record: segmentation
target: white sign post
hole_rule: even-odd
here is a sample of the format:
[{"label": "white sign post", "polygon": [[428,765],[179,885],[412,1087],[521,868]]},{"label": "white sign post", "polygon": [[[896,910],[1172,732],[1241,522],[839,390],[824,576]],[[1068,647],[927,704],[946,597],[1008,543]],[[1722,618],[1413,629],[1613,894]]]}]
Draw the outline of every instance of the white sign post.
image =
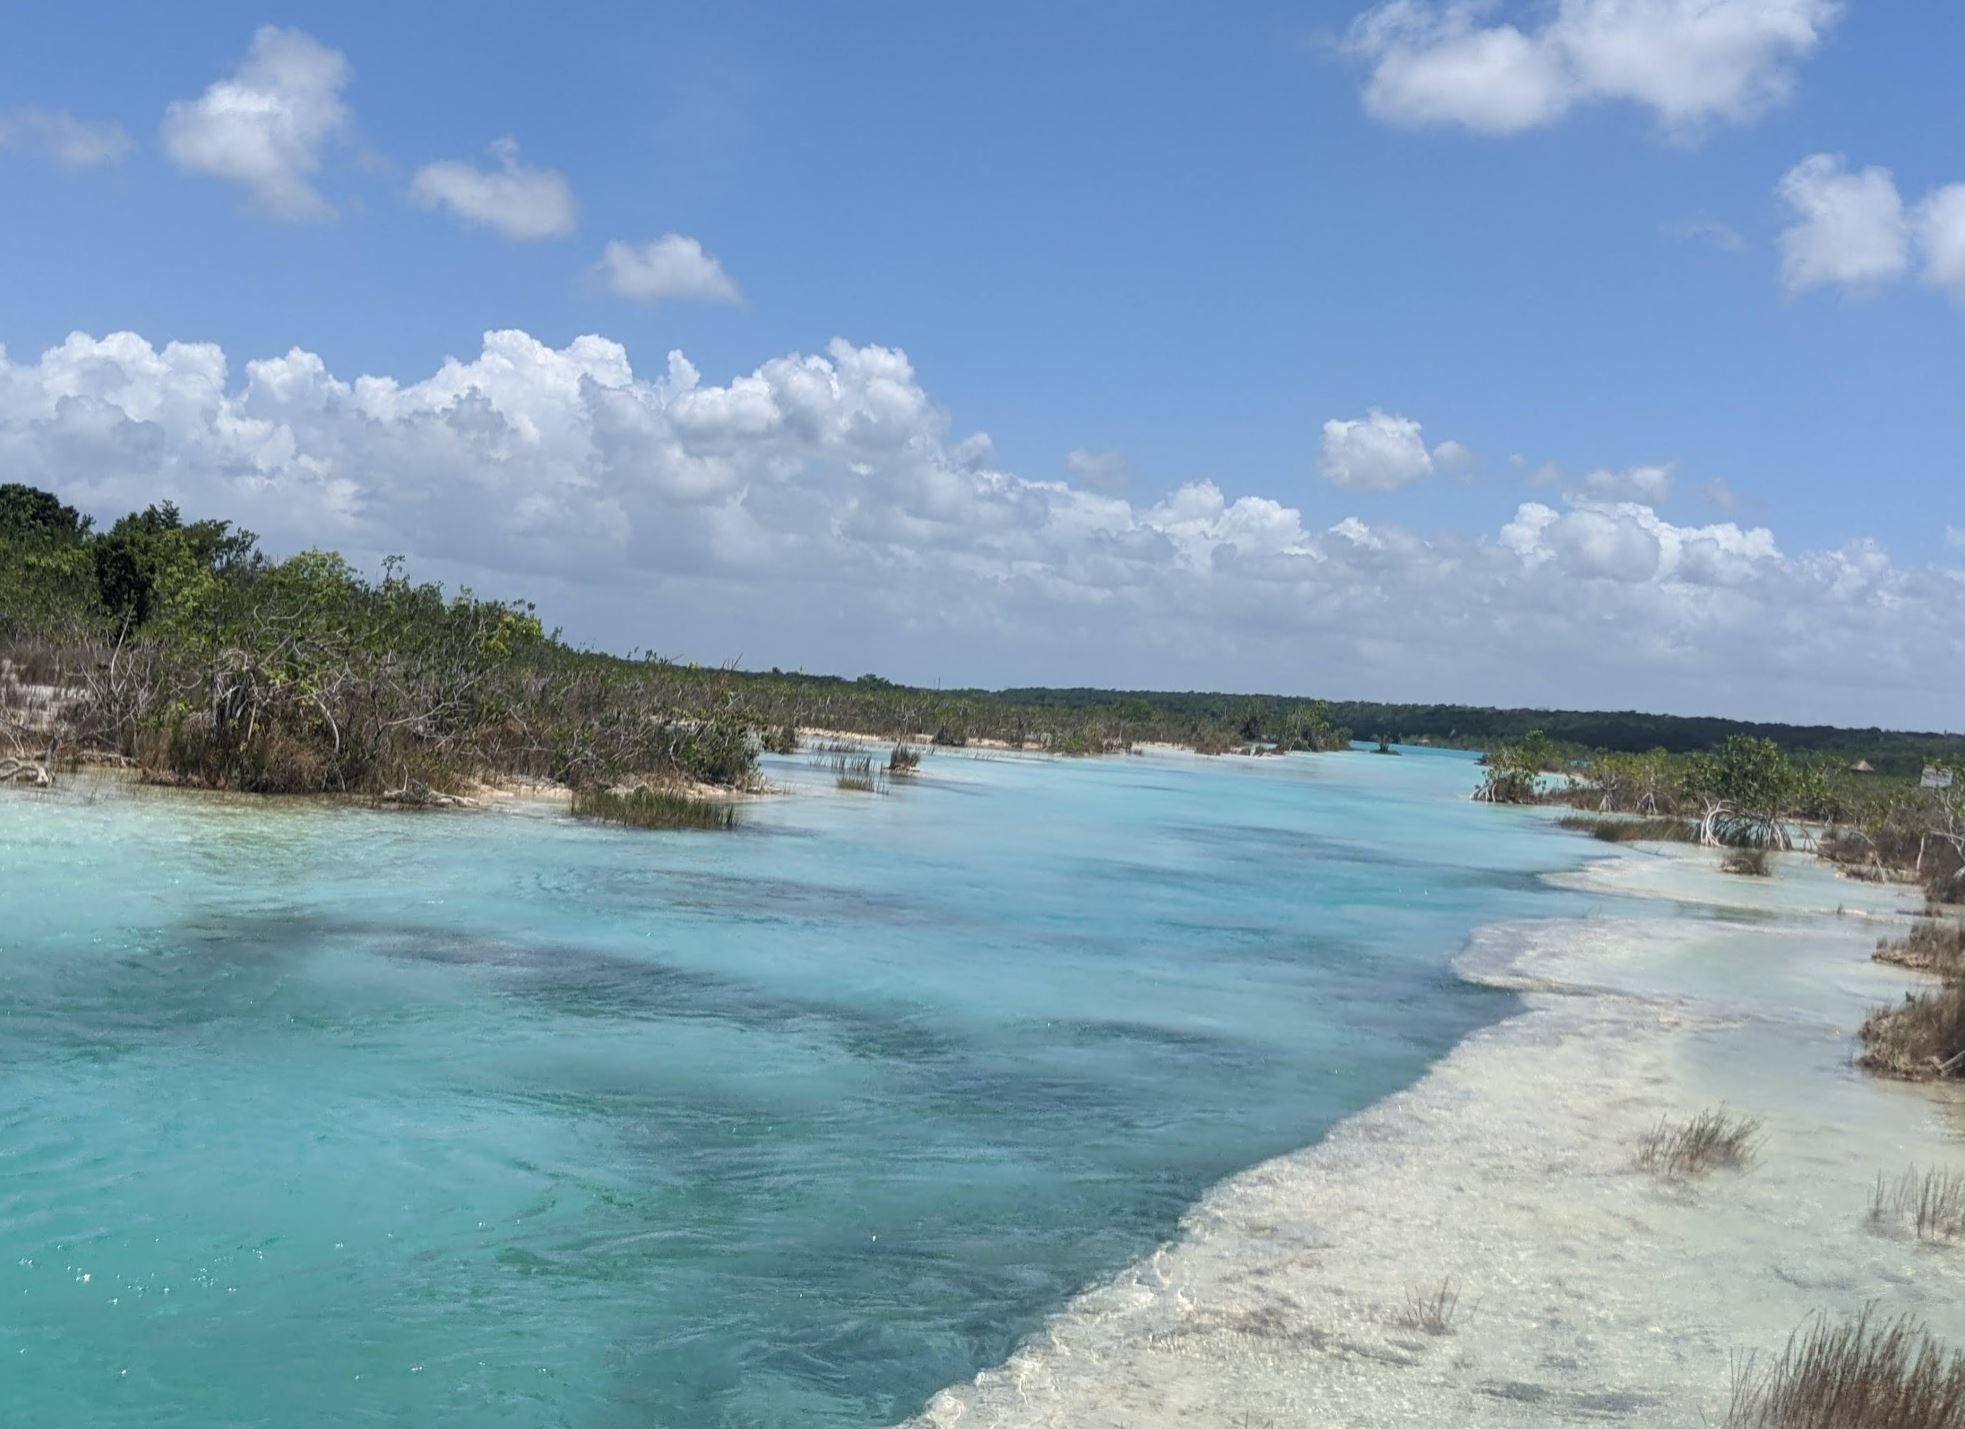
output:
[{"label": "white sign post", "polygon": [[1931,766],[1925,766],[1919,787],[1930,790],[1946,790],[1952,786],[1954,775],[1952,770]]}]

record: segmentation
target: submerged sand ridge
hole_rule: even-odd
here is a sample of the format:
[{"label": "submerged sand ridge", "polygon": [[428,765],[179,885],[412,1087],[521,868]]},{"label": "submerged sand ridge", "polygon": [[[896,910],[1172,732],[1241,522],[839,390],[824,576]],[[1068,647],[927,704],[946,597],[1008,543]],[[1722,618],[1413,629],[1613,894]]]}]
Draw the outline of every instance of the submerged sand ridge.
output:
[{"label": "submerged sand ridge", "polygon": [[[1875,1178],[1918,1165],[1965,1165],[1965,1105],[1952,1091],[1875,1082],[1852,1066],[1853,1035],[1865,1012],[1915,982],[1867,960],[1881,920],[1898,914],[1906,893],[1836,880],[1824,867],[1790,858],[1772,882],[1722,876],[1698,850],[1642,846],[1562,878],[1605,899],[1595,917],[1495,927],[1477,936],[1460,963],[1464,976],[1522,992],[1524,1012],[1469,1039],[1417,1086],[1340,1125],[1325,1142],[1225,1181],[1190,1214],[1177,1241],[1072,1305],[1006,1363],[936,1397],[916,1423],[926,1426],[1342,1425],[1346,1426],[1701,1425],[1724,1419],[1734,1360],[1774,1352],[1810,1313],[1914,1312],[1949,1342],[1965,1344],[1965,1247],[1921,1241],[1868,1215]],[[1762,1146],[1749,1169],[1669,1184],[1635,1168],[1636,1146],[1653,1126],[1718,1104],[1763,1122]],[[1443,1335],[1406,1324],[1409,1299],[1447,1280],[1459,1291],[1459,1310]]]}]

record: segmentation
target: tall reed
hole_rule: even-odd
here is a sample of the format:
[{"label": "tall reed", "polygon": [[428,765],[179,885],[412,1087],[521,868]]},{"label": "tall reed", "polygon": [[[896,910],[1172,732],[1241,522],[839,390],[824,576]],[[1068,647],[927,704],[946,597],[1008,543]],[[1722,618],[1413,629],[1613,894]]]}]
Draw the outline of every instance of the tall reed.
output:
[{"label": "tall reed", "polygon": [[1872,1305],[1853,1320],[1835,1322],[1818,1315],[1791,1336],[1781,1356],[1766,1366],[1751,1358],[1736,1367],[1730,1406],[1721,1429],[1965,1429],[1965,1356],[1937,1344],[1922,1324],[1908,1316],[1879,1321]]}]

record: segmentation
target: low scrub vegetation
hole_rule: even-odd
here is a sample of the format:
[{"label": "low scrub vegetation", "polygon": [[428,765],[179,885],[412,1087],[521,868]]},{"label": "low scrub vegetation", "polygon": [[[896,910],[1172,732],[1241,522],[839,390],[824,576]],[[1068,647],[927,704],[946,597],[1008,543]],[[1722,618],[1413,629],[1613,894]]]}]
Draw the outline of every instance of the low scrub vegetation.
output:
[{"label": "low scrub vegetation", "polygon": [[1791,1338],[1780,1357],[1767,1365],[1750,1359],[1736,1371],[1730,1405],[1722,1429],[1965,1429],[1965,1356],[1936,1343],[1922,1324],[1908,1317],[1880,1321],[1868,1310],[1851,1321],[1814,1318]]},{"label": "low scrub vegetation", "polygon": [[484,777],[544,778],[581,790],[637,779],[743,786],[755,769],[758,723],[721,691],[686,688],[658,665],[605,659],[574,650],[548,633],[531,608],[411,581],[396,560],[370,581],[332,553],[309,551],[276,562],[259,553],[253,536],[222,521],[187,521],[167,502],[127,516],[104,534],[47,495],[9,486],[0,496],[0,653],[15,672],[4,694],[32,689],[40,704],[12,703],[0,711],[0,731],[32,721],[71,752],[131,765],[160,781],[256,793],[350,793],[402,802],[458,793]]},{"label": "low scrub vegetation", "polygon": [[1920,1173],[1913,1167],[1891,1183],[1879,1172],[1871,1207],[1871,1222],[1880,1225],[1900,1226],[1913,1232],[1918,1239],[1955,1240],[1965,1235],[1965,1173],[1941,1168]]},{"label": "low scrub vegetation", "polygon": [[1683,1122],[1664,1118],[1641,1140],[1635,1162],[1639,1168],[1667,1180],[1682,1180],[1700,1176],[1717,1169],[1745,1169],[1757,1155],[1761,1129],[1758,1120],[1733,1116],[1722,1108],[1706,1110]]},{"label": "low scrub vegetation", "polygon": [[[321,550],[273,560],[227,520],[187,518],[166,501],[126,515],[105,530],[46,491],[0,482],[0,757],[48,771],[51,735],[65,760],[83,757],[134,766],[156,780],[257,792],[336,792],[397,800],[420,789],[457,794],[483,778],[551,779],[575,788],[670,782],[746,786],[760,752],[795,753],[800,729],[846,730],[891,748],[1002,746],[1061,755],[1102,754],[1163,742],[1211,753],[1347,750],[1353,728],[1376,730],[1381,746],[1414,741],[1490,750],[1483,798],[1686,821],[1714,844],[1784,847],[1795,819],[1833,824],[1820,846],[1853,871],[1919,879],[1939,898],[1965,890],[1965,827],[1946,792],[1914,787],[1921,764],[1955,762],[1965,747],[1957,738],[1636,716],[1364,704],[1205,692],[1136,692],[1083,689],[925,690],[879,678],[705,668],[652,655],[616,657],[569,646],[527,605],[414,581],[396,560],[372,576]],[[1859,753],[1886,773],[1855,777],[1848,765]]]},{"label": "low scrub vegetation", "polygon": [[[1690,837],[1701,845],[1746,851],[1783,851],[1806,845],[1853,878],[1921,884],[1931,901],[1946,902],[1965,895],[1965,782],[1948,782],[1943,773],[1957,757],[1949,737],[1931,736],[1928,744],[1937,778],[1907,760],[1887,760],[1898,772],[1881,774],[1865,760],[1852,764],[1820,756],[1808,762],[1765,735],[1731,733],[1704,751],[1634,753],[1584,749],[1533,729],[1511,742],[1496,745],[1483,757],[1484,781],[1474,797],[1492,803],[1566,805],[1580,811],[1562,824],[1610,842]],[[1744,857],[1728,865],[1736,873],[1759,875],[1760,861]],[[1877,755],[1892,740],[1908,745],[1908,738],[1869,732]],[[1832,731],[1814,731],[1799,747],[1820,749]]]},{"label": "low scrub vegetation", "polygon": [[728,829],[737,825],[737,807],[728,799],[695,795],[679,790],[641,786],[624,790],[594,788],[574,791],[571,807],[574,816],[640,829]]},{"label": "low scrub vegetation", "polygon": [[1916,921],[1904,938],[1880,940],[1872,956],[1876,961],[1953,978],[1965,969],[1965,923],[1956,918],[1927,916]]},{"label": "low scrub vegetation", "polygon": [[1599,840],[1612,843],[1645,842],[1695,842],[1697,837],[1697,826],[1684,819],[1664,817],[1570,815],[1563,816],[1557,821],[1562,828],[1587,834]]},{"label": "low scrub vegetation", "polygon": [[1860,1066],[1880,1074],[1919,1080],[1956,1075],[1965,1061],[1965,983],[1953,981],[1936,991],[1907,995],[1901,1003],[1874,1011],[1862,1024]]},{"label": "low scrub vegetation", "polygon": [[895,745],[889,757],[887,771],[890,777],[910,777],[918,771],[922,759],[921,751],[902,742]]},{"label": "low scrub vegetation", "polygon": [[1561,803],[1602,814],[1621,814],[1689,823],[1701,845],[1740,848],[1791,848],[1795,820],[1827,820],[1840,809],[1839,797],[1825,768],[1798,764],[1770,739],[1741,735],[1730,736],[1711,751],[1682,755],[1585,754],[1559,746],[1536,730],[1517,742],[1491,751],[1485,758],[1485,780],[1475,798],[1494,803]]}]

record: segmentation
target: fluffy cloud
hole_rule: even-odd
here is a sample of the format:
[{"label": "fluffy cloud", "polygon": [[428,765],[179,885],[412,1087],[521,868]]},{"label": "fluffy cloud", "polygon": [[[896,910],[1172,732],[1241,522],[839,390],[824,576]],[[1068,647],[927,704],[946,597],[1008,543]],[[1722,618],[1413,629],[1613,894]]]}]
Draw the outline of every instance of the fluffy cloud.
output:
[{"label": "fluffy cloud", "polygon": [[1471,450],[1462,443],[1455,440],[1448,440],[1440,443],[1433,450],[1431,455],[1436,466],[1442,469],[1451,469],[1463,466],[1470,462],[1473,457]]},{"label": "fluffy cloud", "polygon": [[1619,472],[1606,469],[1593,470],[1583,478],[1583,489],[1593,497],[1604,499],[1631,499],[1655,506],[1670,498],[1674,469],[1670,463],[1660,465],[1638,466]]},{"label": "fluffy cloud", "polygon": [[1453,466],[1466,462],[1471,455],[1462,444],[1449,440],[1428,451],[1419,421],[1372,407],[1364,418],[1348,420],[1332,419],[1324,423],[1318,464],[1322,475],[1337,486],[1361,490],[1394,491],[1431,472],[1436,465]]},{"label": "fluffy cloud", "polygon": [[1780,180],[1776,193],[1790,214],[1790,223],[1780,236],[1784,282],[1791,293],[1831,285],[1863,297],[1909,273],[1915,256],[1921,256],[1923,280],[1965,305],[1965,184],[1955,183],[1932,191],[1909,213],[1889,170],[1875,166],[1852,172],[1840,155],[1816,154],[1801,161]]},{"label": "fluffy cloud", "polygon": [[1792,219],[1779,238],[1783,281],[1791,293],[1827,284],[1867,292],[1901,276],[1910,266],[1909,230],[1896,184],[1888,170],[1873,166],[1857,172],[1849,170],[1840,155],[1815,154],[1802,161],[1781,178],[1776,191]]},{"label": "fluffy cloud", "polygon": [[1965,184],[1952,184],[1934,192],[1921,203],[1916,214],[1916,231],[1924,256],[1924,277],[1927,282],[1943,289],[1961,303],[1965,303]]},{"label": "fluffy cloud", "polygon": [[577,636],[613,645],[931,680],[1304,689],[1339,694],[1672,708],[1896,723],[1944,721],[1963,693],[1965,566],[1897,567],[1873,544],[1791,554],[1764,528],[1670,524],[1643,502],[1576,498],[1564,509],[1526,502],[1495,532],[1425,534],[1350,517],[1319,530],[1292,506],[1195,482],[1148,501],[1019,477],[994,465],[988,440],[955,434],[900,350],[835,341],[822,353],[780,356],[722,385],[707,382],[680,352],[641,375],[618,343],[587,336],[555,349],[520,332],[492,332],[469,360],[449,360],[421,380],[338,376],[303,349],[234,367],[214,345],[77,335],[33,360],[0,359],[0,469],[105,516],[164,497],[253,526],[276,551],[323,543],[369,560],[405,551],[421,571],[537,598]]},{"label": "fluffy cloud", "polygon": [[494,142],[489,149],[498,167],[486,170],[458,161],[433,162],[416,173],[410,191],[413,201],[425,207],[445,207],[467,221],[490,226],[510,238],[525,240],[567,235],[575,231],[577,212],[571,188],[563,174],[556,171],[526,167],[520,162],[518,144],[508,137]]},{"label": "fluffy cloud", "polygon": [[1648,107],[1669,130],[1684,134],[1713,119],[1746,121],[1785,98],[1792,89],[1795,64],[1813,51],[1840,12],[1839,0],[1561,0],[1552,7],[1513,6],[1521,23],[1494,19],[1499,6],[1489,0],[1388,0],[1359,16],[1350,29],[1346,49],[1372,66],[1365,93],[1366,110],[1384,121],[1412,125],[1453,124],[1492,134],[1511,134],[1554,123],[1580,104],[1621,100]]},{"label": "fluffy cloud", "polygon": [[167,155],[186,170],[210,174],[246,186],[266,212],[286,220],[325,216],[333,208],[311,183],[323,144],[348,126],[349,112],[340,96],[352,73],[344,56],[298,30],[267,26],[256,32],[246,59],[233,76],[212,83],[198,99],[172,102],[167,109],[161,133]]},{"label": "fluffy cloud", "polygon": [[641,246],[613,240],[606,246],[600,267],[613,292],[641,301],[690,300],[736,304],[742,301],[741,293],[716,258],[706,253],[698,239],[671,233]]},{"label": "fluffy cloud", "polygon": [[0,149],[13,148],[37,151],[65,165],[79,168],[119,162],[134,148],[131,138],[119,123],[111,121],[83,121],[66,112],[24,107],[0,113]]}]

